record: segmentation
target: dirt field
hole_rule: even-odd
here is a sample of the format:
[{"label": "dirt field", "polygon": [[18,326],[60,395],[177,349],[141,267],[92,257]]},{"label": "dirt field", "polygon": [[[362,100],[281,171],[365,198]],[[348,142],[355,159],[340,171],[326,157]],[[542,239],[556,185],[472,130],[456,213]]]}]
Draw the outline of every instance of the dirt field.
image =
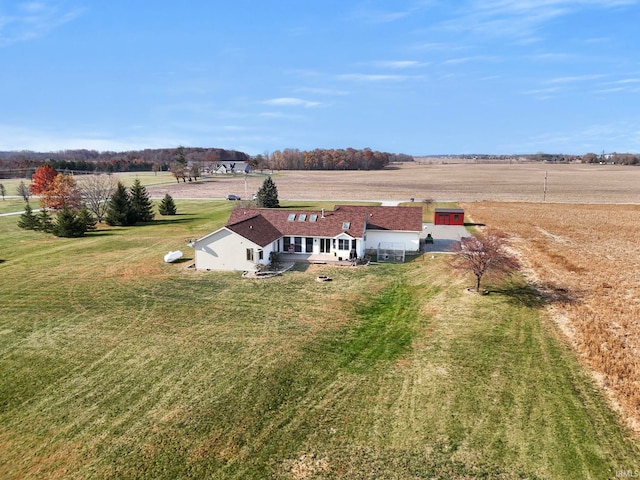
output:
[{"label": "dirt field", "polygon": [[583,205],[481,202],[464,204],[467,215],[475,221],[497,226],[509,232],[515,240],[515,246],[527,265],[531,283],[546,295],[546,307],[573,346],[581,359],[595,375],[600,384],[609,394],[614,404],[628,414],[630,426],[640,434],[640,243],[640,205]]},{"label": "dirt field", "polygon": [[[411,197],[418,201],[429,199],[445,202],[450,201],[503,201],[593,203],[640,203],[640,167],[600,165],[506,164],[442,164],[428,165],[406,164],[395,165],[381,171],[285,171],[272,173],[277,186],[280,199],[375,200],[408,201]],[[245,198],[250,197],[262,184],[264,176],[257,173],[246,177],[241,173],[234,176],[222,175],[196,182],[176,184],[170,181],[162,185],[150,186],[149,190],[154,197],[169,193],[175,198],[222,198],[231,193],[237,194]],[[545,171],[547,175],[547,191],[545,199],[544,192]]]}]

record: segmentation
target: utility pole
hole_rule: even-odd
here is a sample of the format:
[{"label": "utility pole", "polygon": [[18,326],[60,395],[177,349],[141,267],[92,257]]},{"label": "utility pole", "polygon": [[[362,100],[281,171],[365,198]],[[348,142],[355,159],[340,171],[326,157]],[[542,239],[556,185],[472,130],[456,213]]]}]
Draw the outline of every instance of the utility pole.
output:
[{"label": "utility pole", "polygon": [[547,183],[547,171],[545,170],[544,182],[543,195],[543,202],[546,201]]}]

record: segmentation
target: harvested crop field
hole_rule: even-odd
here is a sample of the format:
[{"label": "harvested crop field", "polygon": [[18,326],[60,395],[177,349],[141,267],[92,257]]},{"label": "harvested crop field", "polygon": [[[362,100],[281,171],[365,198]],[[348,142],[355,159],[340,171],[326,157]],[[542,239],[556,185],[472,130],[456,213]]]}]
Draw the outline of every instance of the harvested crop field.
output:
[{"label": "harvested crop field", "polygon": [[[437,201],[503,201],[597,203],[640,203],[640,167],[607,165],[555,164],[528,163],[522,164],[397,164],[380,171],[290,171],[272,172],[281,199],[334,200],[378,200],[401,201],[431,199]],[[148,187],[155,197],[169,193],[175,198],[222,198],[231,193],[247,198],[256,192],[269,172],[250,174],[220,175],[195,182],[177,184],[167,173],[165,183]],[[545,172],[547,176],[547,191],[544,197]]]},{"label": "harvested crop field", "polygon": [[556,319],[584,363],[592,370],[613,401],[627,413],[632,427],[640,433],[640,242],[640,205],[569,205],[563,204],[481,202],[464,204],[467,213],[473,221],[503,228],[514,237],[516,247],[530,269],[532,282],[548,297],[550,313]]}]

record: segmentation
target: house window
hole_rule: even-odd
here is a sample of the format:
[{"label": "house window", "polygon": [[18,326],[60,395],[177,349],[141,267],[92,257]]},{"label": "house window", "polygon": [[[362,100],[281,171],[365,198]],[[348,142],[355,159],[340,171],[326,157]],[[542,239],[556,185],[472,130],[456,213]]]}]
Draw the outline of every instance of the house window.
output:
[{"label": "house window", "polygon": [[342,229],[344,230],[348,230],[350,227],[350,222],[343,222]]},{"label": "house window", "polygon": [[302,253],[302,237],[294,237],[294,246],[295,244],[294,251],[297,253]]},{"label": "house window", "polygon": [[258,255],[258,259],[260,260],[264,260],[264,252],[263,250],[259,250]]},{"label": "house window", "polygon": [[305,251],[307,253],[312,253],[313,251],[313,238],[309,237],[306,238]]},{"label": "house window", "polygon": [[291,238],[287,236],[283,237],[283,250],[284,252],[288,252],[290,251],[292,247],[291,242]]},{"label": "house window", "polygon": [[289,214],[288,219],[288,221],[293,221],[295,220],[296,214]]},{"label": "house window", "polygon": [[350,248],[350,243],[349,239],[338,239],[338,250],[349,250]]},{"label": "house window", "polygon": [[310,215],[309,221],[312,222],[316,222],[318,217],[318,215],[317,214],[314,214]]},{"label": "house window", "polygon": [[254,254],[253,249],[249,248],[247,248],[246,251],[246,255],[247,261],[253,261],[254,259]]},{"label": "house window", "polygon": [[298,217],[298,221],[300,222],[304,222],[306,219],[307,215],[305,214],[300,214]]}]

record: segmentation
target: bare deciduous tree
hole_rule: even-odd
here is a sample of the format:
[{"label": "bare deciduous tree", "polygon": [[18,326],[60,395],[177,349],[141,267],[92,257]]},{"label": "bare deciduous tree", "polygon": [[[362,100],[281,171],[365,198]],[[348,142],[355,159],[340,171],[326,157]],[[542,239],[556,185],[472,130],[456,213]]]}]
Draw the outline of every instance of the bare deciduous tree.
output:
[{"label": "bare deciduous tree", "polygon": [[91,175],[83,178],[78,184],[84,202],[89,211],[94,214],[97,220],[101,223],[106,213],[110,198],[115,189],[115,185],[113,179],[110,175],[99,174],[97,175]]},{"label": "bare deciduous tree", "polygon": [[17,187],[16,192],[17,190],[17,194],[21,196],[26,203],[28,203],[32,193],[28,185],[23,181],[21,181]]},{"label": "bare deciduous tree", "polygon": [[511,274],[519,269],[520,263],[516,257],[508,251],[508,240],[505,234],[496,230],[491,230],[472,237],[463,238],[459,245],[455,248],[450,263],[455,270],[464,274],[473,274],[476,279],[476,291],[479,291],[483,277],[490,275],[497,277],[501,277]]}]

